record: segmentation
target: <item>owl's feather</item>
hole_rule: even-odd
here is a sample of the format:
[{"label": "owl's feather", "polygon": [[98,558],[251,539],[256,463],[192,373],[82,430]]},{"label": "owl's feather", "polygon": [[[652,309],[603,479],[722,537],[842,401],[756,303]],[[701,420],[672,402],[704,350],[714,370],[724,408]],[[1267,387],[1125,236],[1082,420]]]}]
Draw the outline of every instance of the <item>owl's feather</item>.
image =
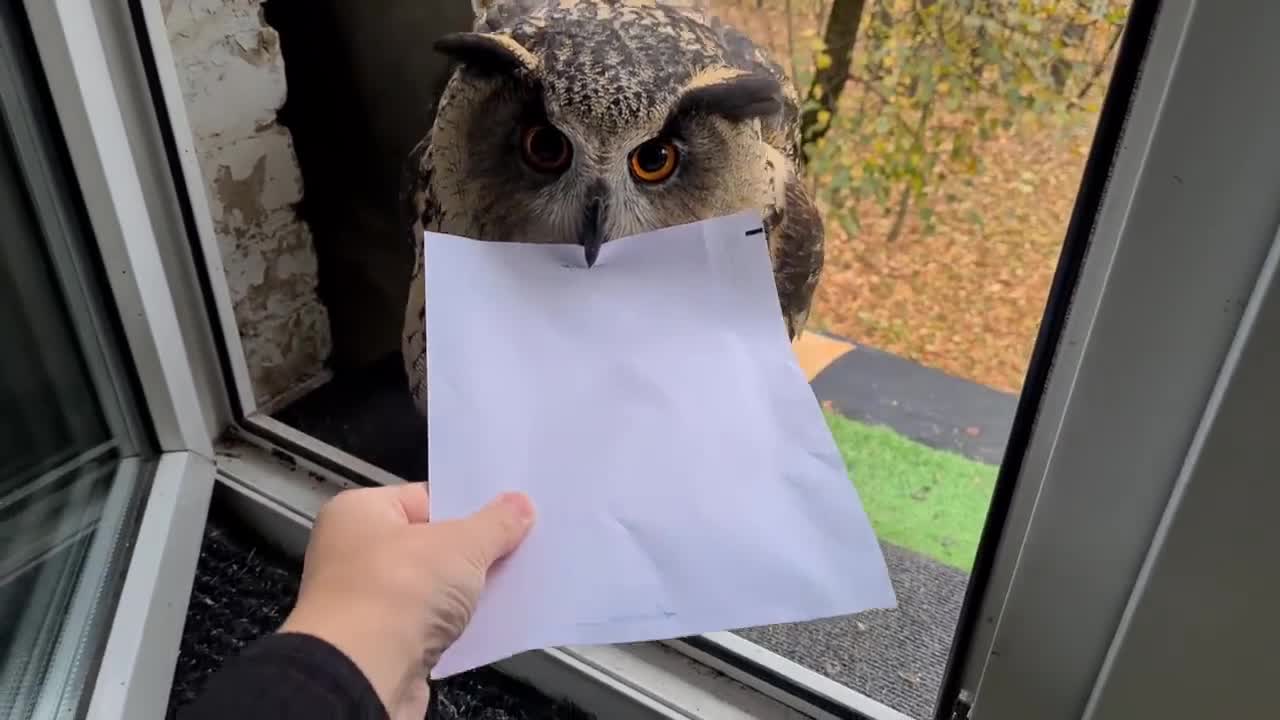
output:
[{"label": "owl's feather", "polygon": [[[415,405],[425,414],[426,382],[423,233],[429,229],[484,240],[575,241],[584,208],[606,197],[603,231],[609,239],[754,208],[763,214],[781,308],[790,338],[802,332],[823,263],[823,222],[803,183],[798,97],[780,66],[746,36],[704,12],[702,0],[473,0],[475,31],[447,37],[436,46],[459,63],[440,100],[433,127],[407,157],[401,188],[402,221],[416,258],[405,316],[402,352]],[[561,177],[542,177],[522,165],[515,139],[522,124],[552,123],[574,143],[574,163]],[[669,185],[639,187],[626,176],[626,157],[638,144],[672,131],[681,138],[682,166]]]},{"label": "owl's feather", "polygon": [[431,179],[430,153],[431,135],[429,131],[411,151],[405,162],[401,182],[400,209],[402,226],[406,228],[406,239],[414,251],[414,263],[406,306],[401,344],[401,351],[411,395],[415,406],[425,416],[426,397],[425,278],[423,238],[426,229],[433,226],[438,209],[430,191]]}]

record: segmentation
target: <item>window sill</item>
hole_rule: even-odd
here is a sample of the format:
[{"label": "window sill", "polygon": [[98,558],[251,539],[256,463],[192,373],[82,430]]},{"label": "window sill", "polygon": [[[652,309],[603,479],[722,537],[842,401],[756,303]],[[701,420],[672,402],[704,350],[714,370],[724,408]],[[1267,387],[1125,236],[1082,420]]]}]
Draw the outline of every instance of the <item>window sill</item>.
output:
[{"label": "window sill", "polygon": [[[606,646],[558,648],[524,653],[494,665],[496,670],[525,682],[551,697],[564,699],[599,717],[650,719],[842,718],[884,720],[909,720],[906,716],[730,633],[718,633],[693,639]],[[327,499],[353,484],[299,458],[239,440],[227,440],[216,448],[219,490],[235,514],[279,550],[292,557],[301,557],[316,513]],[[726,659],[736,654],[733,664]]]}]

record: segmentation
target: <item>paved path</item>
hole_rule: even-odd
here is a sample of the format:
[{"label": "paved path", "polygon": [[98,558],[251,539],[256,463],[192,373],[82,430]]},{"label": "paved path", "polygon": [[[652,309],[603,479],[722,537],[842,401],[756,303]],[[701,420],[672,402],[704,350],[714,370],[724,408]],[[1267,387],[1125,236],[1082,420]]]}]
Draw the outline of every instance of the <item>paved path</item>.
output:
[{"label": "paved path", "polygon": [[848,341],[807,332],[793,347],[820,401],[828,402],[846,417],[891,427],[901,434],[932,447],[953,451],[982,462],[999,465],[1011,426],[1017,400],[1016,396],[949,375],[867,346],[856,346]]}]

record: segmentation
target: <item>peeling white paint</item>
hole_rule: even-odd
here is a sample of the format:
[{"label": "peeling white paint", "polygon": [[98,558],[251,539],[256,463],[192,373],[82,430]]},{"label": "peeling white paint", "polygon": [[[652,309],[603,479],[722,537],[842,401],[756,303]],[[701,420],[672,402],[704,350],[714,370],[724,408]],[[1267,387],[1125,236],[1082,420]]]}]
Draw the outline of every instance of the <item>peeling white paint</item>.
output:
[{"label": "peeling white paint", "polygon": [[316,293],[317,265],[311,232],[292,209],[302,196],[302,182],[290,133],[276,122],[277,111],[286,99],[287,87],[278,35],[262,21],[261,0],[165,0],[162,6],[196,146],[228,282],[257,399],[261,404],[320,372],[332,346],[327,314]]}]

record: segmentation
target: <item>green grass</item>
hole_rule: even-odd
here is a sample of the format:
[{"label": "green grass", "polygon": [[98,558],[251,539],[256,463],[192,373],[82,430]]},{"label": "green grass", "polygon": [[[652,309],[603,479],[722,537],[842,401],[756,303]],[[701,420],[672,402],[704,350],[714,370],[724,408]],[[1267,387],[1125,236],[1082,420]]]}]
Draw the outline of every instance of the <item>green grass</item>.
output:
[{"label": "green grass", "polygon": [[873,528],[880,539],[917,552],[964,571],[970,570],[994,485],[997,467],[969,460],[960,455],[931,448],[908,439],[887,428],[857,422],[826,410],[827,420]]}]

